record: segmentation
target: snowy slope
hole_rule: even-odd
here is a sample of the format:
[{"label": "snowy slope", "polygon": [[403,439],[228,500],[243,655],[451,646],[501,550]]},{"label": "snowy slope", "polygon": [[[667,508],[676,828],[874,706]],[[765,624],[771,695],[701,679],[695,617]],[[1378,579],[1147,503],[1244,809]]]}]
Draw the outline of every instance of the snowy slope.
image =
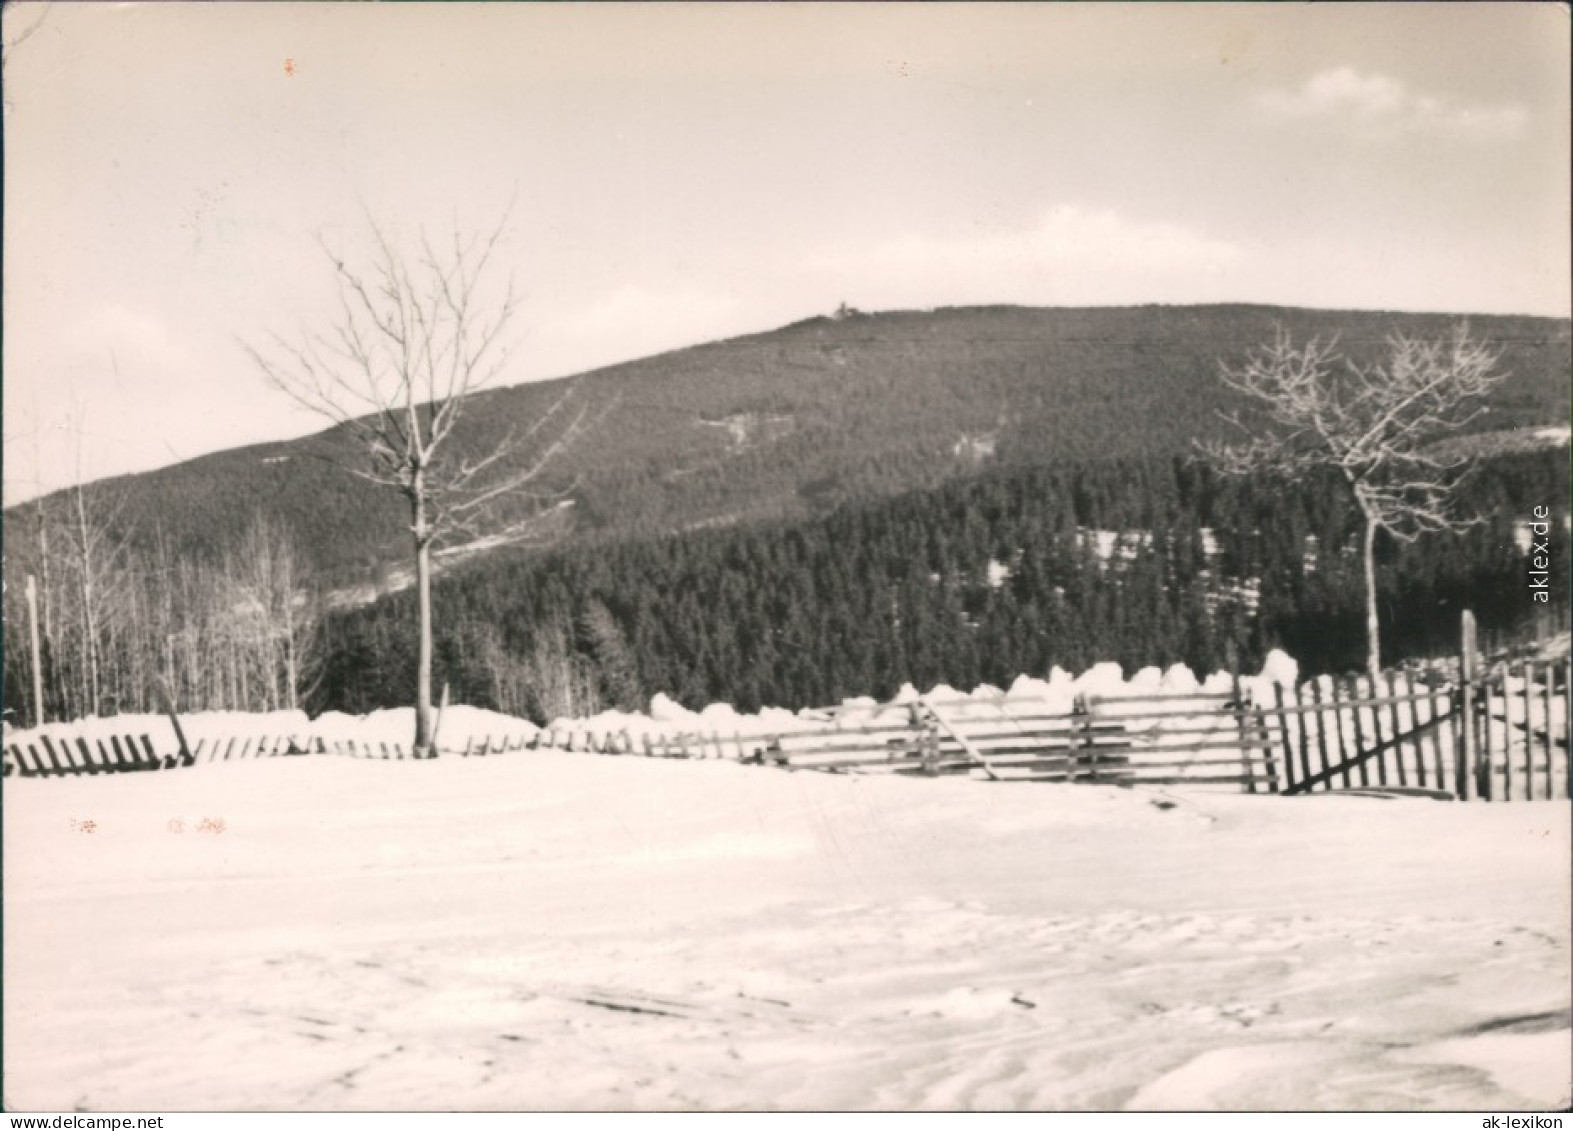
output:
[{"label": "snowy slope", "polygon": [[384,763],[322,757],[222,763],[181,772],[5,782],[5,1101],[10,1110],[681,1108],[1517,1108],[1567,1104],[1570,1097],[1569,807],[1565,803],[1465,804],[1325,796],[1286,798],[785,773],[733,763],[524,752],[501,758]]}]

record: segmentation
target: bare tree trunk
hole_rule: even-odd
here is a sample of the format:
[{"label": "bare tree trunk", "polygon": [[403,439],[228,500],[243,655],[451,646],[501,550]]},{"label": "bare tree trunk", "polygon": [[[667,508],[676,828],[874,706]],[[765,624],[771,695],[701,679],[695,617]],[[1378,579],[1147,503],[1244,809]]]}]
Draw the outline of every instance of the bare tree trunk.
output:
[{"label": "bare tree trunk", "polygon": [[180,569],[182,589],[184,594],[181,638],[184,666],[184,677],[189,696],[188,710],[207,709],[213,698],[213,689],[217,672],[217,655],[211,639],[207,645],[208,662],[203,663],[199,651],[198,626],[205,629],[209,616],[207,605],[208,593],[200,591],[186,563],[182,562]]},{"label": "bare tree trunk", "polygon": [[82,622],[83,692],[87,713],[95,717],[100,714],[100,700],[99,643],[94,590],[93,539],[89,524],[83,490],[79,483],[75,492],[78,528],[79,574],[79,592],[82,605]]},{"label": "bare tree trunk", "polygon": [[271,523],[259,517],[253,520],[243,551],[247,556],[253,600],[259,615],[254,628],[254,643],[268,711],[278,710],[280,704],[278,639],[280,631],[276,619],[276,604],[280,598],[276,565],[283,552],[279,543],[282,533]]},{"label": "bare tree trunk", "polygon": [[295,642],[292,626],[284,643],[285,653],[287,710],[294,711],[299,709],[298,696],[298,687],[299,679],[296,660]]},{"label": "bare tree trunk", "polygon": [[286,572],[282,595],[282,639],[285,674],[284,691],[287,709],[293,711],[298,709],[298,695],[299,677],[296,654],[296,636],[297,628],[295,618],[293,568],[288,568]]},{"label": "bare tree trunk", "polygon": [[128,638],[129,655],[121,709],[122,713],[146,714],[150,709],[149,694],[152,679],[156,678],[158,669],[158,652],[155,635],[144,622],[134,626]]},{"label": "bare tree trunk", "polygon": [[[240,699],[240,665],[239,648],[235,627],[231,624],[226,627],[223,638],[227,664],[227,684],[224,702],[220,705],[220,710],[243,710]],[[225,591],[229,589],[228,579],[226,575]]]},{"label": "bare tree trunk", "polygon": [[128,623],[123,632],[123,653],[119,673],[119,712],[141,712],[146,709],[145,694],[148,685],[147,664],[147,651],[149,644],[149,626],[144,614],[145,599],[140,569],[128,569],[125,589]]},{"label": "bare tree trunk", "polygon": [[248,711],[253,709],[253,702],[250,689],[250,671],[243,641],[238,633],[233,636],[238,677],[238,688],[233,709],[240,711]]},{"label": "bare tree trunk", "polygon": [[49,671],[45,678],[45,699],[40,701],[38,715],[40,721],[47,716],[47,697],[55,690],[58,678],[55,671],[58,648],[53,619],[53,588],[51,580],[51,561],[48,533],[48,521],[41,497],[35,501],[36,533],[40,572],[40,588],[39,597],[42,638],[50,659]]},{"label": "bare tree trunk", "polygon": [[46,717],[43,696],[43,684],[42,675],[36,586],[33,575],[29,574],[26,580],[26,598],[28,603],[31,653],[31,665],[33,700],[33,723],[35,727],[43,725]]},{"label": "bare tree trunk", "polygon": [[1364,521],[1363,562],[1366,603],[1366,621],[1368,644],[1367,668],[1374,685],[1381,673],[1381,660],[1376,577],[1374,558],[1374,546],[1378,525],[1377,516],[1362,503]]},{"label": "bare tree trunk", "polygon": [[430,576],[430,534],[426,522],[423,472],[417,468],[411,490],[412,522],[415,544],[418,609],[418,650],[414,755],[423,758],[430,752],[432,733],[432,698],[431,694],[433,645]]}]

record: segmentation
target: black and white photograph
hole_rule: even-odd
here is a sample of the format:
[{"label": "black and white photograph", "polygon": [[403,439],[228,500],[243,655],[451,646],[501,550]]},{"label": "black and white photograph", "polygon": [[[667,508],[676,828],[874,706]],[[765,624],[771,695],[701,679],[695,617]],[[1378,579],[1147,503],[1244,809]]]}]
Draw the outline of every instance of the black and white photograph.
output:
[{"label": "black and white photograph", "polygon": [[1573,23],[1567,3],[202,3],[17,0],[3,7],[3,1106],[16,1126],[178,1128],[181,1113],[448,1113],[1461,1112],[1558,1128],[1573,1101],[1573,660],[1569,653],[1573,397]]}]

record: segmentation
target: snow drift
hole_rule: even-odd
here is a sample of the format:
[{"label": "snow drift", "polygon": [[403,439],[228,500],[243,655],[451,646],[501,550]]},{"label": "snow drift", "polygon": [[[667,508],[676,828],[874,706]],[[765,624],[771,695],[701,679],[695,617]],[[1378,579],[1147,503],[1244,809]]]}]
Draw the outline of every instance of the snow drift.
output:
[{"label": "snow drift", "polygon": [[1521,1109],[1565,1106],[1570,1099],[1568,805],[1456,805],[1329,796],[1292,798],[778,773],[727,763],[541,753],[503,758],[391,763],[317,757],[220,763],[185,772],[7,781],[4,792],[6,1103],[12,1111],[584,1109]]}]

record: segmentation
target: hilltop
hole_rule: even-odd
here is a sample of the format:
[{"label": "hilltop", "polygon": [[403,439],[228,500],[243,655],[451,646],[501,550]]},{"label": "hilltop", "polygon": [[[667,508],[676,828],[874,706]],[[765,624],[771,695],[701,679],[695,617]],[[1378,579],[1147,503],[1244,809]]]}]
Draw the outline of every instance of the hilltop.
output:
[{"label": "hilltop", "polygon": [[[558,531],[567,543],[670,533],[755,519],[798,519],[968,476],[984,469],[1188,452],[1196,439],[1222,435],[1221,411],[1237,407],[1217,380],[1219,363],[1238,359],[1282,326],[1298,338],[1336,334],[1351,357],[1373,355],[1391,333],[1440,336],[1459,319],[1455,315],[1317,311],[1260,305],[1043,309],[1000,306],[816,317],[760,334],[700,345],[555,381],[500,388],[477,395],[455,444],[454,457],[486,451],[510,426],[528,425],[573,382],[589,404],[613,406],[597,428],[554,469],[552,488],[567,492]],[[144,547],[157,536],[180,555],[207,559],[239,544],[244,527],[260,512],[285,522],[320,577],[367,594],[398,587],[406,551],[401,499],[361,482],[330,461],[341,449],[332,430],[305,439],[229,450],[163,469],[93,484],[89,500],[116,500],[119,526]],[[1570,322],[1556,319],[1472,316],[1471,330],[1499,346],[1510,377],[1494,395],[1482,432],[1566,423],[1570,396]]]}]

